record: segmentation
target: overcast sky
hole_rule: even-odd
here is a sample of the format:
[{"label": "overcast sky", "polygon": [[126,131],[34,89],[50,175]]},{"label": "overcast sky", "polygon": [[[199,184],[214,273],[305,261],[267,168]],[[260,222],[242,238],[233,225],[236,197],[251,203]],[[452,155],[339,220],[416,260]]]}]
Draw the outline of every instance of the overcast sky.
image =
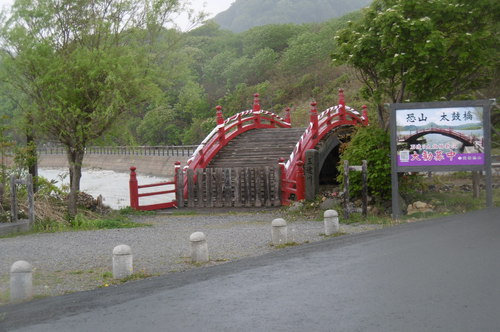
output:
[{"label": "overcast sky", "polygon": [[[235,0],[187,0],[191,3],[191,7],[197,11],[201,11],[202,10],[208,14],[210,18],[214,16],[218,13],[223,11],[229,8],[230,6]],[[184,31],[188,27],[188,23],[186,18],[181,17],[175,21]],[[0,8],[4,8],[6,6],[10,6],[15,0],[0,0]]]}]

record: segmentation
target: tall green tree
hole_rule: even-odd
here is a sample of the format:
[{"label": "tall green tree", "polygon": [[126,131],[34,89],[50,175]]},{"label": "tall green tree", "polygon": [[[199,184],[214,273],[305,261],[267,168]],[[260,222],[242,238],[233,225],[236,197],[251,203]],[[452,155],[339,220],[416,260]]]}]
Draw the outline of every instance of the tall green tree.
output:
[{"label": "tall green tree", "polygon": [[383,106],[384,102],[425,101],[442,99],[449,100],[485,86],[492,76],[493,70],[499,59],[498,47],[500,40],[493,28],[500,10],[499,1],[481,0],[474,1],[464,0],[375,0],[366,12],[363,18],[337,34],[336,39],[338,47],[332,56],[337,63],[346,63],[354,68],[365,85],[365,96],[371,98],[378,106],[378,117],[381,125],[386,126],[388,121]]},{"label": "tall green tree", "polygon": [[70,217],[76,215],[76,199],[80,184],[82,163],[86,144],[102,135],[116,119],[132,109],[153,104],[155,98],[161,91],[154,76],[155,62],[158,55],[154,51],[158,37],[174,14],[183,10],[183,2],[176,0],[17,0],[12,8],[10,17],[3,21],[1,32],[1,56],[5,69],[3,79],[28,98],[33,106],[32,118],[37,128],[47,136],[60,142],[66,147],[70,173],[70,190],[68,210]]}]

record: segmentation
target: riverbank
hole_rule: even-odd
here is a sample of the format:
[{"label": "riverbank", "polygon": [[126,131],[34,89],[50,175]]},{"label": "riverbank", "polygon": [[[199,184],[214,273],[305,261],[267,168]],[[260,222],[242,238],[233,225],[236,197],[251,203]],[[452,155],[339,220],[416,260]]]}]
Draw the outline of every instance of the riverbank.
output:
[{"label": "riverbank", "polygon": [[[129,173],[125,172],[118,172],[94,168],[90,169],[84,168],[82,174],[80,185],[81,190],[86,193],[91,195],[95,198],[101,196],[104,205],[116,210],[130,206],[129,195]],[[69,187],[69,180],[68,169],[62,168],[39,168],[39,175],[53,182],[59,187]],[[175,195],[171,194],[159,196],[153,196],[140,198],[141,204],[152,204],[163,203],[175,199]],[[140,174],[137,177],[139,184],[147,184],[164,182],[172,179],[168,177],[159,177]],[[144,193],[152,190],[149,188],[146,188],[140,191]]]},{"label": "riverbank", "polygon": [[[185,165],[189,157],[185,156],[160,156],[116,155],[104,155],[85,155],[83,162],[83,168],[110,170],[118,172],[129,173],[131,165],[137,168],[136,172],[140,175],[146,175],[166,177],[174,177],[175,162],[179,161],[181,165]],[[68,167],[68,163],[66,155],[47,155],[39,155],[38,166],[44,168],[59,168]]]}]

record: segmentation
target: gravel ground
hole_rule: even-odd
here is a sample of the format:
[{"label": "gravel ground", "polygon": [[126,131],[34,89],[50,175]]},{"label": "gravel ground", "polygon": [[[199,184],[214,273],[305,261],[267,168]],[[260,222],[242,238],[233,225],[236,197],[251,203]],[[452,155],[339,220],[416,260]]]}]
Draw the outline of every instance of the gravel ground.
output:
[{"label": "gravel ground", "polygon": [[[134,217],[135,221],[152,226],[139,228],[34,234],[0,239],[0,304],[4,304],[8,301],[9,275],[10,266],[17,260],[29,261],[33,267],[33,284],[35,297],[51,296],[103,287],[116,282],[112,278],[112,249],[119,244],[130,245],[133,253],[134,273],[144,276],[152,276],[188,270],[199,266],[190,263],[190,247],[189,236],[197,230],[206,233],[210,256],[210,265],[218,264],[251,256],[261,255],[277,249],[271,246],[271,220],[280,217],[278,210],[256,212],[210,212],[193,215],[178,215],[162,214]],[[293,221],[288,224],[289,241],[299,244],[323,240],[323,223],[316,221]],[[341,225],[341,232],[350,234],[381,228],[381,225]]]}]

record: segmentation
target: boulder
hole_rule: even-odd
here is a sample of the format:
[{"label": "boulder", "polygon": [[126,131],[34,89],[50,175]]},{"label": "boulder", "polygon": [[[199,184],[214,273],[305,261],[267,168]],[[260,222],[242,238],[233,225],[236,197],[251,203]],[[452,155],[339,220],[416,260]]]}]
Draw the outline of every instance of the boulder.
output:
[{"label": "boulder", "polygon": [[417,213],[420,213],[433,212],[433,210],[434,206],[425,202],[417,201],[413,203],[408,205],[407,214],[410,215]]}]

